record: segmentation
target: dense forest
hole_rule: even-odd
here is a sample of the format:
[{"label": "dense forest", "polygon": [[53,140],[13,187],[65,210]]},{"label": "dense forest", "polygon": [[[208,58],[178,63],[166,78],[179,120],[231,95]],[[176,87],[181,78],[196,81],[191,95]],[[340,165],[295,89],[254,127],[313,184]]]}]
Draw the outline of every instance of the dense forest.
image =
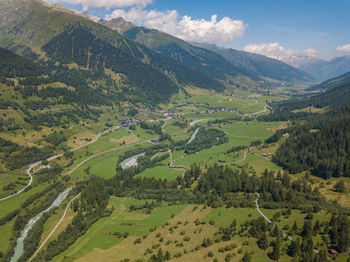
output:
[{"label": "dense forest", "polygon": [[2,80],[6,78],[11,78],[31,76],[38,76],[40,75],[40,71],[39,66],[38,66],[34,64],[30,61],[6,49],[4,49],[0,47],[0,80]]},{"label": "dense forest", "polygon": [[[291,234],[296,234],[300,237],[292,241],[288,251],[289,257],[298,257],[302,261],[325,261],[321,260],[309,260],[310,257],[324,256],[328,245],[334,246],[341,252],[346,251],[350,244],[349,233],[349,220],[346,216],[346,210],[334,205],[329,205],[322,198],[317,189],[312,190],[312,181],[307,177],[294,181],[286,174],[275,174],[266,170],[261,177],[253,176],[244,171],[237,171],[214,165],[204,172],[197,165],[193,165],[183,177],[179,177],[176,181],[169,182],[165,180],[150,178],[135,178],[136,172],[129,169],[119,171],[115,177],[108,180],[92,177],[86,181],[78,183],[75,192],[82,192],[80,198],[72,205],[76,215],[65,231],[61,232],[57,239],[50,242],[46,250],[40,253],[34,261],[48,261],[58,254],[66,249],[96,221],[101,217],[110,215],[112,210],[108,209],[107,205],[109,196],[131,196],[141,199],[156,199],[159,204],[161,199],[173,203],[177,202],[186,203],[204,203],[213,207],[225,206],[230,207],[254,207],[254,202],[257,197],[256,193],[260,194],[260,203],[263,207],[272,208],[282,208],[287,209],[284,214],[288,216],[291,208],[300,209],[310,219],[306,219],[303,227],[294,226],[289,229]],[[273,259],[278,260],[280,252],[279,243],[283,241],[282,234],[278,227],[267,223],[262,219],[248,221],[241,225],[242,232],[247,230],[257,241],[260,248],[266,249],[268,245],[266,238],[266,233],[276,238],[272,252],[268,255]],[[332,211],[340,213],[333,216],[329,222],[321,224],[312,220],[313,214],[321,210]],[[314,253],[312,237],[318,234],[326,235],[331,239],[329,243],[325,242],[318,253]],[[219,232],[222,236],[222,240],[227,241],[237,234],[236,224],[232,223],[229,228],[221,228]],[[156,203],[134,208],[146,209],[150,212],[157,207]],[[198,185],[191,191],[187,191],[194,183]],[[278,215],[273,218],[278,220]]]},{"label": "dense forest", "polygon": [[[53,39],[42,48],[55,61],[59,61],[64,64],[68,64],[75,63],[82,67],[104,74],[104,69],[108,68],[112,70],[116,73],[121,74],[126,77],[126,81],[121,81],[120,86],[116,86],[116,89],[123,89],[123,93],[128,93],[127,95],[135,99],[135,89],[143,93],[137,96],[156,104],[159,101],[166,101],[173,93],[177,92],[178,88],[168,77],[151,67],[145,64],[140,62],[136,59],[102,40],[97,38],[91,33],[82,27],[74,27],[69,29]],[[74,41],[74,39],[79,39],[79,41]]]},{"label": "dense forest", "polygon": [[350,176],[350,162],[348,156],[350,152],[349,142],[350,140],[350,106],[344,106],[314,117],[304,124],[302,123],[288,129],[278,132],[265,142],[274,142],[285,133],[289,133],[289,138],[280,146],[273,157],[273,161],[285,168],[292,173],[298,173],[310,169],[314,175],[327,179],[333,177]]}]

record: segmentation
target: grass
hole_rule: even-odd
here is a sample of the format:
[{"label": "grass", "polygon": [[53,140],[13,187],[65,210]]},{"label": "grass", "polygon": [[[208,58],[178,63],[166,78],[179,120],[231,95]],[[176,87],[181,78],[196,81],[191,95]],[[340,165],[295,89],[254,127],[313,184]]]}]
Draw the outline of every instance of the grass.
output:
[{"label": "grass", "polygon": [[52,260],[55,261],[68,261],[65,257],[71,257],[68,259],[83,257],[88,257],[97,250],[106,250],[112,248],[123,240],[110,234],[114,232],[128,232],[131,237],[140,237],[148,233],[153,226],[159,227],[171,218],[172,214],[176,214],[182,211],[186,206],[182,205],[166,206],[153,210],[151,214],[147,215],[139,211],[129,212],[129,205],[139,205],[146,202],[130,198],[118,198],[112,197],[109,204],[115,207],[113,214],[109,217],[102,218],[92,226],[84,236],[83,236],[67,250]]},{"label": "grass", "polygon": [[244,114],[251,114],[257,112],[263,111],[265,106],[265,102],[258,102],[258,103],[244,107],[240,108],[240,111]]},{"label": "grass", "polygon": [[[2,198],[10,195],[16,192],[22,188],[24,187],[24,185],[16,184],[16,180],[19,178],[23,178],[23,180],[18,180],[19,182],[27,184],[29,180],[30,179],[26,176],[20,175],[14,173],[12,174],[4,173],[0,173],[0,198]],[[13,190],[4,190],[4,187],[11,183],[15,183],[15,184],[15,186]]]},{"label": "grass", "polygon": [[228,96],[211,91],[195,88],[185,90],[191,95],[190,97],[186,97],[183,93],[181,93],[177,96],[176,101],[179,103],[184,103],[188,102],[195,103],[199,102],[202,103],[206,103],[210,105],[208,106],[216,107],[237,108],[246,106],[256,103],[253,101],[242,99],[235,97]]},{"label": "grass", "polygon": [[[115,172],[119,156],[126,151],[138,148],[143,148],[151,145],[150,143],[140,142],[141,144],[135,144],[125,145],[118,147],[114,150],[110,152],[104,154],[104,156],[99,155],[84,164],[75,170],[70,176],[73,178],[85,178],[91,175],[94,175],[106,178],[109,178],[114,176],[116,172]],[[70,170],[75,167],[79,163],[91,156],[88,155],[83,157],[72,166],[69,168]],[[89,167],[90,165],[90,170],[88,174],[83,170]],[[69,170],[65,170],[64,173],[65,173]]]},{"label": "grass", "polygon": [[251,208],[233,208],[219,207],[221,208],[210,209],[210,210],[209,214],[205,217],[205,219],[208,223],[211,219],[215,221],[215,226],[219,228],[220,227],[228,227],[235,218],[237,222],[237,226],[238,226],[243,223],[249,219],[249,220],[258,218],[260,216],[256,210]]},{"label": "grass", "polygon": [[37,193],[41,191],[46,187],[47,187],[47,184],[41,184],[39,185],[34,187],[28,191],[26,192],[24,192],[13,197],[4,201],[0,202],[0,217],[2,217],[20,207],[20,206],[28,197]]},{"label": "grass", "polygon": [[5,253],[10,243],[10,237],[12,234],[12,227],[14,223],[14,220],[12,220],[12,221],[4,225],[0,226],[0,252],[1,252]]},{"label": "grass", "polygon": [[[267,123],[254,121],[246,122],[239,121],[235,121],[234,124],[229,124],[223,125],[221,129],[226,133],[229,139],[229,142],[224,144],[197,152],[197,154],[185,155],[184,151],[173,151],[173,159],[177,161],[175,161],[175,165],[183,165],[187,167],[194,163],[198,163],[202,165],[213,165],[216,163],[221,163],[230,164],[234,162],[243,158],[243,152],[241,152],[239,156],[237,156],[230,154],[226,154],[227,151],[233,147],[242,146],[249,146],[251,142],[258,140],[263,140],[273,134],[271,129],[279,126],[281,124],[279,122],[273,123]],[[259,160],[258,156],[252,159],[248,159],[247,162],[254,160]],[[169,163],[168,159],[166,163]]]},{"label": "grass", "polygon": [[[253,261],[269,261],[267,253],[271,251],[271,247],[266,251],[259,249],[256,243],[257,239],[238,235],[228,241],[213,242],[209,247],[201,247],[204,238],[216,239],[215,232],[221,227],[228,227],[235,218],[237,222],[237,228],[248,220],[261,217],[255,208],[228,208],[223,207],[215,209],[201,205],[185,205],[164,207],[153,210],[152,214],[148,215],[140,211],[129,212],[127,207],[133,204],[139,204],[145,202],[129,198],[111,198],[110,205],[117,207],[111,217],[102,219],[93,226],[86,235],[81,238],[65,252],[52,260],[65,262],[72,261],[81,262],[100,261],[109,262],[127,259],[134,261],[141,259],[148,260],[152,254],[157,254],[159,248],[163,249],[163,255],[167,250],[171,255],[173,261],[211,261],[215,258],[222,262],[227,254],[233,254],[233,261],[239,261],[246,250],[252,255]],[[298,211],[292,210],[292,214],[287,218],[281,217],[281,222],[277,222],[281,229],[284,225],[293,223],[295,219],[302,219],[304,215]],[[125,239],[119,239],[106,233],[115,232],[129,232],[129,237]],[[230,244],[237,244],[235,249],[222,253],[217,250]],[[263,210],[267,216],[272,217],[274,213],[282,210]],[[329,218],[323,213],[315,215],[315,219],[319,218],[323,221]],[[290,257],[282,255],[280,261],[290,261]],[[149,232],[149,228],[155,225],[159,227],[153,232]],[[215,220],[215,225],[208,224],[209,220]],[[141,239],[139,244],[134,243],[137,238]],[[179,258],[174,258],[174,254],[181,254]],[[195,220],[199,220],[200,224],[194,224]],[[213,257],[208,255],[209,251],[213,253]],[[287,240],[283,245],[289,244]],[[172,212],[176,215],[171,217]],[[298,224],[299,228],[303,225]],[[269,237],[270,241],[274,239]]]},{"label": "grass", "polygon": [[141,178],[146,177],[153,177],[157,179],[167,179],[168,181],[173,180],[177,179],[176,178],[184,173],[184,170],[174,169],[170,168],[167,166],[156,166],[156,167],[149,169],[148,169],[136,176]]},{"label": "grass", "polygon": [[148,130],[142,129],[139,125],[138,127],[137,125],[135,130],[130,130],[140,139],[145,140],[149,140],[155,138],[159,137],[158,136],[157,134],[154,134],[152,130]]}]

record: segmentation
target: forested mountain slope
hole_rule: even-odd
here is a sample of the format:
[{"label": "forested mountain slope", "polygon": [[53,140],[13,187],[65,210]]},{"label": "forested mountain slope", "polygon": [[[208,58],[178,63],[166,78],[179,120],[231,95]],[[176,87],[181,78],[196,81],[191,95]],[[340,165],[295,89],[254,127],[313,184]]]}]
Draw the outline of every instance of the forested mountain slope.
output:
[{"label": "forested mountain slope", "polygon": [[322,91],[331,89],[342,86],[349,85],[350,83],[350,72],[348,72],[341,75],[331,79],[325,81],[317,85],[311,86],[310,89],[318,91],[318,90]]},{"label": "forested mountain slope", "polygon": [[[27,0],[5,0],[0,2],[0,46],[10,49],[26,56],[32,59],[41,60],[45,60],[46,54],[42,47],[48,44],[54,38],[58,36],[69,32],[69,28],[74,27],[82,27],[100,41],[110,45],[132,59],[134,63],[142,63],[146,65],[137,67],[154,67],[146,70],[154,71],[158,70],[160,74],[167,75],[161,78],[169,77],[173,83],[170,87],[176,85],[192,85],[202,88],[213,89],[221,91],[226,87],[223,84],[197,71],[192,70],[185,65],[167,57],[157,53],[146,47],[126,38],[110,29],[87,19],[77,14],[58,6],[50,5],[38,0],[29,1]],[[133,75],[136,72],[128,72]],[[145,87],[151,89],[151,85]],[[172,94],[169,93],[167,99]],[[141,76],[144,73],[139,72]]]},{"label": "forested mountain slope", "polygon": [[[178,38],[154,29],[149,29],[142,27],[131,27],[129,23],[118,18],[118,23],[113,23],[113,21],[100,21],[100,23],[109,26],[114,30],[123,33],[124,36],[150,48],[181,63],[185,64],[192,69],[199,71],[210,77],[232,83],[233,80],[237,77],[250,78],[256,81],[261,80],[257,74],[248,70],[236,66],[230,63],[221,56],[209,50],[192,45]],[[125,26],[126,23],[130,26]]]},{"label": "forested mountain slope", "polygon": [[293,99],[287,100],[280,102],[270,103],[273,109],[272,114],[265,116],[260,117],[266,120],[292,120],[298,118],[304,118],[313,114],[313,108],[319,109],[336,108],[340,106],[346,105],[350,103],[350,73],[347,73],[339,77],[329,80],[319,85],[319,89],[327,90],[320,94],[310,95],[306,97],[299,99]]},{"label": "forested mountain slope", "polygon": [[350,151],[350,106],[349,104],[320,115],[316,115],[305,124],[301,124],[286,131],[279,131],[280,134],[288,132],[290,136],[280,147],[273,158],[274,161],[292,173],[298,173],[310,169],[314,175],[327,179],[333,177],[350,176],[350,161],[349,157]]}]

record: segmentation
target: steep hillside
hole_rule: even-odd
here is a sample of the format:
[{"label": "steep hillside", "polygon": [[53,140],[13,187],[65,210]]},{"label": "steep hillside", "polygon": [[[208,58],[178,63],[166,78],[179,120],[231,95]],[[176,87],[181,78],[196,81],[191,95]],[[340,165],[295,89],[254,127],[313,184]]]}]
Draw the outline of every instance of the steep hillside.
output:
[{"label": "steep hillside", "polygon": [[58,61],[64,64],[71,64],[75,63],[84,68],[92,70],[103,77],[105,68],[109,69],[118,74],[121,79],[126,78],[126,81],[120,81],[125,95],[132,99],[148,97],[155,104],[159,101],[164,101],[177,91],[177,86],[166,76],[157,70],[141,62],[117,48],[97,38],[85,28],[79,26],[71,28],[54,38],[43,47],[43,50],[50,56],[53,61]]},{"label": "steep hillside", "polygon": [[326,90],[323,93],[309,96],[302,99],[292,99],[280,102],[276,102],[271,104],[273,108],[273,113],[269,115],[260,117],[262,119],[272,121],[282,121],[300,119],[310,119],[314,114],[313,109],[325,111],[342,106],[346,106],[350,104],[350,73],[347,73],[338,78],[333,79],[326,81],[320,85],[321,91]]},{"label": "steep hillside", "polygon": [[350,84],[350,72],[348,72],[346,73],[331,79],[325,81],[318,85],[316,85],[309,88],[312,90],[320,90],[320,91],[333,89],[334,88],[339,87]]},{"label": "steep hillside", "polygon": [[349,104],[331,111],[324,114],[316,115],[306,123],[289,129],[289,137],[280,147],[273,158],[274,161],[292,173],[298,173],[310,169],[314,175],[327,179],[334,177],[349,176],[350,168],[350,162],[348,156],[350,152],[349,142],[350,140],[350,113]]},{"label": "steep hillside", "polygon": [[[153,29],[149,29],[142,27],[131,27],[131,29],[129,23],[118,18],[118,22],[109,21],[100,21],[101,24],[104,24],[121,33],[128,38],[136,41],[164,55],[184,64],[194,70],[199,71],[210,77],[232,83],[236,77],[247,77],[257,81],[261,80],[260,79],[257,74],[237,67],[230,63],[221,56],[213,52],[206,49],[194,46],[182,40],[165,33]],[[125,26],[126,23],[129,26]]]},{"label": "steep hillside", "polygon": [[254,72],[261,76],[281,81],[290,82],[311,82],[316,80],[312,76],[300,70],[278,60],[267,57],[262,55],[231,49],[222,48],[215,45],[205,44],[195,44],[212,51],[220,55],[226,59],[231,63],[236,66],[240,68],[244,68],[245,70]]},{"label": "steep hillside", "polygon": [[39,72],[39,67],[35,65],[30,61],[6,49],[0,48],[0,77],[5,78],[21,77],[29,75],[37,75],[41,72]]},{"label": "steep hillside", "polygon": [[202,88],[213,89],[222,91],[225,87],[223,84],[216,81],[199,72],[192,70],[183,64],[157,53],[146,47],[126,38],[112,30],[102,25],[96,23],[82,16],[61,7],[50,5],[38,0],[5,0],[0,2],[0,46],[5,47],[31,58],[35,58],[37,54],[41,57],[45,57],[45,53],[41,48],[48,43],[55,37],[64,33],[72,26],[82,26],[95,37],[145,64],[150,65],[173,79],[175,84],[186,85],[194,85]]}]

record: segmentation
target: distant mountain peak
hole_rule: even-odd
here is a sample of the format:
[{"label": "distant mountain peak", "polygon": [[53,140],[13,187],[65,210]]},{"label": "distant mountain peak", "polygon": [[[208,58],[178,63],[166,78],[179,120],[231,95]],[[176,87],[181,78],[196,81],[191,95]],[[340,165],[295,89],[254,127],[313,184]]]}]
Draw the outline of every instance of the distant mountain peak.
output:
[{"label": "distant mountain peak", "polygon": [[328,62],[322,59],[309,56],[301,56],[293,55],[291,56],[287,56],[279,57],[275,58],[286,63],[297,68],[299,68],[303,65],[308,64],[319,63]]},{"label": "distant mountain peak", "polygon": [[350,71],[350,55],[345,56],[336,57],[328,61],[313,57],[307,56],[289,56],[277,58],[280,60],[288,64],[298,68],[314,76],[317,80],[322,81],[339,76],[349,71]]},{"label": "distant mountain peak", "polygon": [[135,27],[136,26],[132,23],[127,21],[121,17],[117,17],[119,18],[115,18],[108,20],[104,20],[102,19],[97,22],[112,29],[113,30],[117,31],[117,32],[122,34],[122,33]]}]

